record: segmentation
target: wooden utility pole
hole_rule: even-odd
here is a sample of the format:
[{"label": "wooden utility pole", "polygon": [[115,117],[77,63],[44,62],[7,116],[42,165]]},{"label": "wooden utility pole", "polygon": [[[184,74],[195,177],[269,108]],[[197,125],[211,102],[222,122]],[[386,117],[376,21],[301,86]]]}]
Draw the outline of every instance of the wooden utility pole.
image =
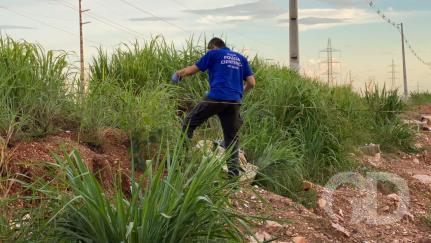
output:
[{"label": "wooden utility pole", "polygon": [[299,40],[298,19],[298,0],[290,0],[289,9],[290,20],[289,25],[289,29],[290,33],[289,37],[290,41],[290,68],[298,73],[300,69],[299,60]]},{"label": "wooden utility pole", "polygon": [[401,30],[402,48],[403,67],[403,71],[404,89],[404,97],[407,98],[408,96],[407,76],[406,69],[405,49],[404,31],[403,30],[403,23],[400,24]]},{"label": "wooden utility pole", "polygon": [[83,25],[90,23],[91,22],[83,22],[82,14],[87,11],[89,11],[89,9],[83,10],[82,7],[82,0],[79,0],[79,18],[80,38],[80,81],[82,82],[83,92],[85,89],[85,73],[84,54],[84,50],[83,31]]}]

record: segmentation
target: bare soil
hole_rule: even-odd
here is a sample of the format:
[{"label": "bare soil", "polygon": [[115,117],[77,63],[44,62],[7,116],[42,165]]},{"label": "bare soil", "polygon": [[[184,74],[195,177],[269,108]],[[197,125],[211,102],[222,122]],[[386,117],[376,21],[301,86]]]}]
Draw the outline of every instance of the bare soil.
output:
[{"label": "bare soil", "polygon": [[[401,220],[391,224],[383,225],[373,225],[364,221],[352,223],[352,202],[363,196],[362,192],[351,186],[343,186],[334,191],[332,210],[336,213],[329,216],[323,208],[318,206],[313,209],[308,209],[290,199],[267,191],[256,186],[245,185],[231,199],[233,206],[241,212],[247,215],[256,216],[252,229],[254,237],[249,236],[244,242],[253,242],[267,240],[277,242],[425,242],[431,242],[431,227],[425,223],[424,218],[428,215],[431,204],[431,183],[425,183],[415,178],[418,174],[431,176],[431,132],[422,131],[418,137],[416,145],[420,152],[409,154],[404,153],[386,154],[380,154],[372,157],[364,156],[357,158],[367,171],[388,172],[398,175],[407,182],[410,194],[409,214],[403,216]],[[10,160],[8,164],[10,176],[31,181],[42,177],[46,180],[53,180],[47,174],[44,162],[56,163],[53,154],[60,154],[73,148],[78,150],[84,160],[92,171],[97,174],[104,187],[109,188],[118,173],[130,174],[130,159],[127,136],[122,131],[115,129],[107,129],[103,136],[103,144],[95,148],[78,142],[73,132],[64,132],[29,142],[23,141],[11,145],[8,149]],[[391,197],[399,192],[390,185],[379,184],[376,196],[378,203],[378,211],[379,215],[389,214],[397,208],[397,201]],[[17,193],[22,193],[23,189],[19,183],[13,183],[6,188],[0,188],[0,198]],[[421,114],[431,114],[431,105],[419,107],[417,112],[412,112],[407,115],[412,119],[419,119]],[[312,185],[311,190],[315,190],[320,200],[326,188],[318,185]],[[123,187],[127,191],[129,186],[125,180]]]}]

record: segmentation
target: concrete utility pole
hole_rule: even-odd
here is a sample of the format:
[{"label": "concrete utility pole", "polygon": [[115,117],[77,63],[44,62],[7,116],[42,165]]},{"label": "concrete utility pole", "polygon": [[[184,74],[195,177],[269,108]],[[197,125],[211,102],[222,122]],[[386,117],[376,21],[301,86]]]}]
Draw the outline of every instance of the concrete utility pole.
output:
[{"label": "concrete utility pole", "polygon": [[298,0],[290,0],[289,9],[290,17],[289,28],[290,36],[289,34],[290,44],[290,68],[298,73],[300,69],[299,58],[299,40],[298,19]]},{"label": "concrete utility pole", "polygon": [[82,14],[85,12],[89,11],[89,9],[83,10],[82,9],[82,0],[79,0],[79,18],[80,38],[80,79],[83,85],[84,90],[83,91],[85,90],[85,74],[84,55],[84,51],[83,32],[83,25],[90,23],[91,22],[83,22]]},{"label": "concrete utility pole", "polygon": [[405,49],[404,31],[403,30],[403,23],[400,24],[401,30],[402,48],[403,67],[403,72],[404,90],[404,97],[407,98],[408,96],[407,76],[406,69]]}]

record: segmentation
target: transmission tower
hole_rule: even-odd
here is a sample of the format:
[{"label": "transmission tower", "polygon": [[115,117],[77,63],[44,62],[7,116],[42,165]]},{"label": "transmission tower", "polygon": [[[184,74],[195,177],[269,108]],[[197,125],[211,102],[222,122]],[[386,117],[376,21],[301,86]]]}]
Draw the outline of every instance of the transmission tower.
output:
[{"label": "transmission tower", "polygon": [[390,74],[391,74],[390,80],[392,90],[393,89],[395,88],[396,84],[396,66],[394,60],[392,60],[392,65],[388,66],[391,68]]},{"label": "transmission tower", "polygon": [[338,73],[334,72],[334,65],[339,64],[340,64],[340,62],[335,60],[333,56],[334,56],[334,53],[340,52],[339,50],[332,48],[332,46],[331,39],[328,39],[328,41],[327,48],[320,51],[321,52],[326,53],[326,60],[320,63],[326,65],[326,72],[325,72],[321,75],[325,75],[327,77],[327,81],[328,85],[333,85],[335,76]]},{"label": "transmission tower", "polygon": [[349,86],[353,87],[351,86],[353,86],[353,82],[354,82],[352,78],[352,72],[353,71],[349,70],[348,75],[348,80]]}]

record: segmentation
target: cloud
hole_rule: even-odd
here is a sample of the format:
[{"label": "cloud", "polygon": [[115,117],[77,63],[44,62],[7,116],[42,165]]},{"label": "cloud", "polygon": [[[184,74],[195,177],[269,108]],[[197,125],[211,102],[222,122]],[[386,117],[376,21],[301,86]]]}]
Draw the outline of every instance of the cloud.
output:
[{"label": "cloud", "polygon": [[[326,29],[340,26],[375,23],[383,23],[383,20],[375,13],[364,9],[354,8],[322,8],[318,9],[300,9],[299,12],[300,30],[303,31],[315,29]],[[387,11],[385,14],[395,21],[401,17],[422,15],[429,14],[431,11]],[[277,17],[277,21],[280,26],[285,27],[289,25],[289,14],[287,13]]]},{"label": "cloud", "polygon": [[145,22],[143,21],[152,22],[165,20],[170,21],[177,20],[177,18],[169,17],[143,17],[139,18],[129,18],[130,21],[139,22]]},{"label": "cloud", "polygon": [[[331,24],[342,23],[346,22],[350,20],[349,18],[329,18],[311,17],[307,17],[305,18],[301,18],[299,21],[300,24],[304,25],[308,25],[327,24]],[[289,19],[282,19],[277,22],[281,23],[288,23]]]},{"label": "cloud", "polygon": [[349,7],[357,6],[364,3],[363,0],[319,0],[320,2],[324,2],[329,4],[338,6]]},{"label": "cloud", "polygon": [[12,25],[0,25],[0,30],[12,30],[17,29],[22,30],[26,29],[27,30],[32,30],[36,29],[36,28],[29,26]]},{"label": "cloud", "polygon": [[251,16],[214,16],[208,15],[210,16],[206,16],[200,19],[198,22],[202,24],[215,24],[226,23],[233,24],[251,20],[254,18]]},{"label": "cloud", "polygon": [[[366,11],[362,9],[352,8],[339,9],[333,8],[325,8],[321,9],[299,9],[299,16],[300,29],[303,31],[313,29],[325,29],[342,25],[360,24],[372,22],[378,20],[374,14]],[[289,23],[289,14],[287,13],[278,18],[278,23],[282,26],[287,26]]]},{"label": "cloud", "polygon": [[263,19],[274,18],[286,12],[286,11],[276,4],[271,0],[259,0],[254,2],[232,5],[218,8],[206,9],[185,10],[185,12],[206,16],[200,22],[206,22],[211,19],[212,21],[216,21],[219,23],[234,23],[252,20],[257,19]]}]

